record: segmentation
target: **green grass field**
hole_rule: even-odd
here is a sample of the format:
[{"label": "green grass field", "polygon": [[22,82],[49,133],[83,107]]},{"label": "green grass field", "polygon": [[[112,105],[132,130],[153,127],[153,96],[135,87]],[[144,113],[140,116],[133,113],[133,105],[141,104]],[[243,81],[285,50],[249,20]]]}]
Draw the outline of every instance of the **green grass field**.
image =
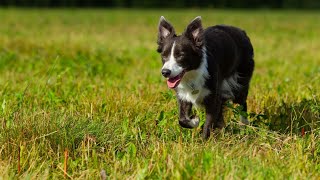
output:
[{"label": "green grass field", "polygon": [[[320,179],[320,171],[320,13],[303,11],[261,11],[203,10],[192,9],[185,10],[56,10],[0,9],[0,179],[61,179],[65,176],[71,179],[100,179],[100,170],[105,170],[107,178],[115,179]],[[177,106],[174,92],[170,91],[160,74],[161,64],[160,57],[156,51],[157,26],[160,15],[164,15],[175,27],[177,32],[181,33],[189,22],[196,16],[201,15],[205,27],[216,24],[231,24],[245,29],[255,48],[255,70],[248,99],[248,107],[251,125],[246,127],[240,126],[238,122],[239,107],[230,105],[225,110],[226,128],[220,133],[206,141],[201,139],[201,128],[190,130],[180,128],[178,124]],[[199,111],[202,120],[204,124],[204,112]],[[69,154],[65,166],[65,152]],[[63,175],[66,167],[67,174]]]}]

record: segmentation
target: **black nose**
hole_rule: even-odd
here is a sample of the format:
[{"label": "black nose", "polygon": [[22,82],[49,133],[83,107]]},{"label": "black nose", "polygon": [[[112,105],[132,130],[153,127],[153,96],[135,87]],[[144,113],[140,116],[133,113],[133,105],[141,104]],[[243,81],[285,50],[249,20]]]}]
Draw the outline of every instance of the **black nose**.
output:
[{"label": "black nose", "polygon": [[170,76],[171,72],[171,70],[167,69],[162,69],[161,73],[162,73],[163,76],[167,78],[168,77]]}]

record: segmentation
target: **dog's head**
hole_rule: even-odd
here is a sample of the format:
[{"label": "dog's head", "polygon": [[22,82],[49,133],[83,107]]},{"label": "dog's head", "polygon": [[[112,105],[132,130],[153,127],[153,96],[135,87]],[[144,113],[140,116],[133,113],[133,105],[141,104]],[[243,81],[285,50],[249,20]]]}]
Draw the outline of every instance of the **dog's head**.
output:
[{"label": "dog's head", "polygon": [[162,16],[161,17],[159,22],[158,31],[158,48],[157,50],[161,55],[163,66],[161,72],[164,77],[167,78],[167,84],[169,88],[176,88],[179,84],[185,73],[189,71],[197,69],[200,65],[202,61],[203,34],[204,32],[201,21],[201,17],[195,18],[186,28],[182,35],[176,35],[175,31],[172,25]]}]

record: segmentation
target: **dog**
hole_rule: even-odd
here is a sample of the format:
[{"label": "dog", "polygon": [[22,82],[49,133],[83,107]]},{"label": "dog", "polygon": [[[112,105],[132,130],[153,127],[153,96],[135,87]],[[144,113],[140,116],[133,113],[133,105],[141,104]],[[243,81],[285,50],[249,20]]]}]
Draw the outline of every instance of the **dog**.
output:
[{"label": "dog", "polygon": [[[249,38],[245,31],[233,26],[223,25],[217,25],[209,27],[205,29],[202,26],[202,21],[200,15],[192,20],[181,35],[177,35],[172,25],[161,15],[158,26],[158,38],[157,42],[158,46],[157,51],[161,54],[162,64],[161,74],[167,79],[167,86],[171,89],[175,89],[179,107],[179,125],[185,128],[196,128],[199,124],[199,117],[192,114],[192,106],[199,107],[205,109],[206,120],[203,126],[203,130],[202,134],[204,139],[209,138],[211,130],[224,128],[225,124],[223,117],[223,108],[226,102],[230,100],[242,106],[244,111],[247,111],[247,100],[249,85],[254,69],[254,50]],[[248,124],[246,117],[239,117],[243,123]]]}]

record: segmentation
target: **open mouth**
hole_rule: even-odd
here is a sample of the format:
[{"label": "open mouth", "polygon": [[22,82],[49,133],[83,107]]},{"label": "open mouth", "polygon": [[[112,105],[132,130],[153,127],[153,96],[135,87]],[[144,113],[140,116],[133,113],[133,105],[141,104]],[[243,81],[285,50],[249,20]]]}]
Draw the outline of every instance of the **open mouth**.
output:
[{"label": "open mouth", "polygon": [[167,80],[167,84],[169,88],[173,89],[177,87],[179,84],[185,72],[186,71],[182,71],[180,74],[172,78],[170,78]]}]

